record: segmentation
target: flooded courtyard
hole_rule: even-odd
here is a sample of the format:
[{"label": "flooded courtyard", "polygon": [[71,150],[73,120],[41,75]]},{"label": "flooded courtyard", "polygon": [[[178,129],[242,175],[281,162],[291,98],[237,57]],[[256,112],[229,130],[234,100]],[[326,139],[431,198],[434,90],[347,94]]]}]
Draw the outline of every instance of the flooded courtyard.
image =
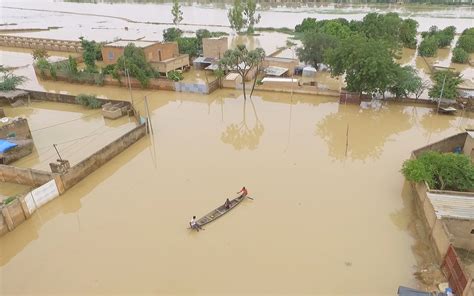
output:
[{"label": "flooded courtyard", "polygon": [[[148,99],[154,133],[138,141],[55,200],[45,205],[16,229],[0,238],[0,295],[7,295],[191,295],[395,295],[399,285],[431,289],[430,283],[418,281],[414,273],[429,267],[433,259],[414,205],[414,193],[399,171],[412,150],[474,126],[474,114],[460,111],[454,116],[439,115],[428,105],[379,104],[339,105],[338,98],[257,91],[251,99],[245,101],[238,90],[220,89],[209,95],[138,89],[133,91],[135,107],[145,115],[144,97]],[[169,3],[159,4],[115,3],[84,4],[48,1],[6,1],[1,6],[42,10],[1,9],[6,23],[20,23],[24,28],[62,26],[53,30],[19,33],[15,35],[75,40],[81,35],[102,41],[117,37],[161,39],[161,31],[168,26],[129,22],[135,20],[169,22]],[[33,102],[25,106],[5,109],[7,116],[24,116],[28,118],[36,146],[34,153],[13,165],[48,170],[48,164],[57,157],[52,144],[58,144],[63,157],[75,163],[135,126],[131,119],[124,117],[116,121],[104,120],[99,112],[78,106],[48,102]],[[87,92],[108,99],[130,100],[127,88],[84,85],[42,80],[34,75],[30,50],[0,48],[0,64],[15,68],[15,73],[28,76],[24,88],[76,95]],[[379,8],[304,8],[273,7],[264,12],[261,27],[279,17],[282,26],[292,27],[305,17],[361,19],[365,13]],[[439,27],[455,24],[459,31],[472,25],[472,10],[456,8],[436,11],[401,11],[420,22],[420,30],[426,30],[435,20]],[[197,21],[205,17],[211,30],[229,31],[223,4],[184,6],[185,29],[193,30],[204,27]],[[202,216],[235,195],[245,185],[254,200],[245,200],[234,210],[198,233],[186,229],[192,216]],[[268,53],[286,44],[287,35],[275,32],[265,32],[255,37],[230,36],[230,45],[244,43],[251,47],[263,46]],[[435,58],[423,60],[412,50],[404,50],[400,63],[413,65],[428,79],[431,64],[450,65],[450,50],[440,50]],[[26,192],[29,187],[0,182],[0,197]],[[318,79],[331,87],[341,82],[320,71]],[[189,71],[184,81],[206,81],[209,77]],[[473,68],[459,66],[465,78],[474,79]],[[63,59],[68,54],[52,53],[52,59]],[[289,48],[281,56],[294,57],[294,51]],[[84,14],[96,14],[83,23]],[[75,15],[56,11],[80,13]]]}]

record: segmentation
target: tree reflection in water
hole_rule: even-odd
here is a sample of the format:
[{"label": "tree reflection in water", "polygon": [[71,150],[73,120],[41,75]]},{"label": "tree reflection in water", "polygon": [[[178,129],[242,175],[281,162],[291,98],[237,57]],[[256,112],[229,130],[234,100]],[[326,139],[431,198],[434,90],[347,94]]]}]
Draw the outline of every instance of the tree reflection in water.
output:
[{"label": "tree reflection in water", "polygon": [[[358,160],[365,160],[369,158],[376,159],[380,157],[386,142],[393,135],[407,130],[412,126],[410,114],[402,106],[382,106],[379,110],[371,109],[362,109],[358,106],[350,105],[340,105],[338,112],[330,114],[317,124],[316,134],[326,141],[329,151],[329,156],[341,160],[347,158]],[[347,137],[347,154],[346,153],[346,141]],[[346,136],[349,125],[348,137]]]},{"label": "tree reflection in water", "polygon": [[255,125],[251,128],[248,126],[246,114],[246,107],[247,103],[244,99],[243,108],[243,120],[239,123],[233,123],[226,127],[226,130],[222,133],[221,138],[222,142],[228,144],[232,145],[234,149],[239,150],[246,149],[253,150],[257,148],[261,137],[264,131],[264,127],[262,123],[259,119],[252,98],[249,99],[251,104],[255,118]]}]

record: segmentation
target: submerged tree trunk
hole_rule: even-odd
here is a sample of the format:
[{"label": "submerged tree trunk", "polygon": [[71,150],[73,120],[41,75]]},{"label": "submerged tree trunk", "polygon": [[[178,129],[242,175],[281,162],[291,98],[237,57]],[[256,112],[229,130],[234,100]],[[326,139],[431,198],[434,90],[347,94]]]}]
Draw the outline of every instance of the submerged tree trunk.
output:
[{"label": "submerged tree trunk", "polygon": [[250,95],[250,100],[252,96],[255,88],[257,79],[259,72],[259,66],[257,66],[256,72],[253,83]]},{"label": "submerged tree trunk", "polygon": [[245,80],[245,76],[246,75],[242,76],[242,82],[243,90],[244,100],[246,100],[246,89]]}]

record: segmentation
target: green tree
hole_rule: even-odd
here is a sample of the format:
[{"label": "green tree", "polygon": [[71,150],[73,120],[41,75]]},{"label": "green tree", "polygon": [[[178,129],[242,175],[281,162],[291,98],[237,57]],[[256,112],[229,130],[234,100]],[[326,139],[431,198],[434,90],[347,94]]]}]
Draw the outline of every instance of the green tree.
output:
[{"label": "green tree", "polygon": [[234,0],[234,2],[233,7],[229,9],[228,14],[228,18],[231,28],[235,30],[235,31],[239,33],[241,31],[245,24],[244,13],[244,7],[241,2],[240,0]]},{"label": "green tree", "polygon": [[339,39],[344,39],[350,36],[351,36],[352,33],[348,25],[346,25],[336,20],[332,20],[325,22],[323,26],[319,29],[319,32],[335,37]]},{"label": "green tree", "polygon": [[35,67],[40,70],[40,76],[44,78],[45,78],[46,74],[46,71],[49,71],[51,67],[51,65],[47,59],[43,57],[44,58],[38,58],[35,63]]},{"label": "green tree", "polygon": [[395,63],[392,61],[394,56],[388,44],[382,41],[373,39],[369,39],[363,36],[358,35],[344,40],[335,48],[328,49],[325,55],[325,60],[330,69],[332,75],[335,76],[346,74],[345,80],[349,91],[361,93],[379,93],[384,94],[392,82],[395,74]]},{"label": "green tree", "polygon": [[260,14],[256,14],[256,1],[254,0],[246,0],[243,10],[245,26],[247,27],[247,34],[253,34],[254,32],[254,26],[260,22],[261,16]]},{"label": "green tree", "polygon": [[82,55],[83,57],[84,63],[86,66],[86,71],[91,72],[97,72],[95,62],[97,60],[102,60],[101,46],[102,45],[94,41],[90,41],[83,38],[85,37],[80,37],[81,44],[83,51]]},{"label": "green tree", "polygon": [[474,33],[470,34],[465,34],[463,31],[463,33],[458,40],[457,47],[461,48],[468,53],[474,53]]},{"label": "green tree", "polygon": [[213,35],[209,30],[205,29],[198,29],[196,32],[196,36],[199,49],[202,49],[202,39],[205,38],[209,38],[213,37]]},{"label": "green tree", "polygon": [[43,48],[40,48],[33,50],[32,54],[33,58],[35,61],[41,58],[43,58],[47,59],[49,56],[48,52],[44,49]]},{"label": "green tree", "polygon": [[417,72],[414,68],[410,66],[406,66],[402,67],[396,64],[394,70],[395,68],[395,74],[393,77],[393,84],[389,87],[389,91],[397,97],[400,98],[402,97],[407,98],[411,94],[417,94],[418,90],[421,88],[423,83],[421,78],[418,76]]},{"label": "green tree", "polygon": [[131,76],[136,78],[140,83],[142,87],[146,87],[148,84],[150,79],[156,77],[157,75],[156,71],[152,67],[150,63],[146,61],[144,50],[141,48],[136,47],[133,43],[129,43],[124,49],[124,53],[117,61],[114,71],[113,76],[119,79],[121,73],[124,73],[127,68]]},{"label": "green tree", "polygon": [[[456,99],[458,96],[457,86],[462,82],[461,73],[451,71],[447,71],[439,71],[435,72],[433,76],[432,76],[434,84],[430,89],[428,94],[430,98],[434,98],[437,99],[441,97],[441,90],[442,92],[442,98],[449,99]],[[444,87],[442,86],[444,81]]]},{"label": "green tree", "polygon": [[177,28],[183,19],[183,12],[181,9],[181,7],[178,0],[173,0],[173,4],[171,12],[173,17],[173,23]]},{"label": "green tree", "polygon": [[177,39],[181,37],[183,33],[183,31],[177,28],[171,27],[172,28],[168,28],[163,31],[163,37],[164,41],[168,42],[177,41]]},{"label": "green tree", "polygon": [[428,36],[422,40],[418,48],[418,52],[420,56],[429,57],[431,57],[435,55],[437,51],[438,45],[438,39],[434,36]]},{"label": "green tree", "polygon": [[13,90],[20,85],[26,81],[28,79],[24,76],[18,75],[13,74],[10,70],[1,65],[0,66],[0,90],[2,91],[6,91]]},{"label": "green tree", "polygon": [[418,22],[412,19],[404,19],[401,24],[400,29],[400,39],[403,44],[403,46],[412,49],[416,49],[417,42],[416,37],[418,25]]},{"label": "green tree", "polygon": [[379,13],[369,13],[363,18],[362,25],[362,31],[368,38],[375,39],[380,39],[384,40],[389,43],[392,47],[396,47],[400,41],[400,29],[402,20],[397,13],[377,14]]},{"label": "green tree", "polygon": [[474,167],[469,157],[463,154],[445,153],[441,153],[434,151],[430,151],[424,153],[417,158],[405,161],[402,167],[402,172],[406,179],[413,182],[427,182],[431,188],[441,190],[468,191],[472,191],[474,188]]},{"label": "green tree", "polygon": [[297,49],[297,54],[300,60],[313,66],[317,68],[319,64],[324,62],[324,55],[327,50],[331,48],[335,48],[339,43],[339,41],[336,37],[318,32],[313,30],[314,31],[308,31],[303,34],[302,43],[303,47]]},{"label": "green tree", "polygon": [[301,24],[295,26],[295,32],[300,33],[301,33],[316,29],[317,27],[317,22],[316,18],[304,18]]},{"label": "green tree", "polygon": [[457,47],[453,50],[452,62],[457,63],[467,63],[469,60],[469,55],[463,48]]},{"label": "green tree", "polygon": [[187,54],[191,57],[195,57],[199,56],[199,51],[200,51],[198,43],[198,39],[195,37],[181,37],[177,39],[178,46],[179,48],[179,52],[183,54]]},{"label": "green tree", "polygon": [[249,72],[253,70],[260,65],[266,55],[263,49],[259,48],[249,51],[245,45],[238,45],[237,48],[228,50],[224,53],[224,57],[219,61],[219,69],[226,71],[233,71],[237,72],[240,76],[242,80],[243,90],[244,99],[247,100],[246,91],[246,78]]}]

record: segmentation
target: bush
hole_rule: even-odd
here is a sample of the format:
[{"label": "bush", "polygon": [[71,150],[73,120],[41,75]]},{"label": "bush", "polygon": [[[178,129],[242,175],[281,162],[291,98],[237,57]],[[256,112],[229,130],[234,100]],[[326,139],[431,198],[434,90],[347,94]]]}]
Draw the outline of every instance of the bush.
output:
[{"label": "bush", "polygon": [[418,51],[420,56],[429,57],[431,57],[435,55],[438,47],[438,41],[436,37],[434,36],[429,36],[422,40],[419,46]]},{"label": "bush", "polygon": [[101,73],[104,75],[111,75],[113,73],[115,66],[115,64],[111,64],[109,65],[105,65],[107,66],[103,67]]},{"label": "bush", "polygon": [[453,51],[452,62],[457,63],[467,63],[469,60],[469,54],[463,49],[459,47],[456,47]]},{"label": "bush", "polygon": [[44,71],[50,70],[51,66],[51,65],[47,59],[45,58],[40,58],[35,62],[35,66],[40,70],[40,76],[42,76],[44,78],[46,76],[46,72]]},{"label": "bush", "polygon": [[75,99],[78,104],[82,105],[91,109],[96,109],[101,107],[102,106],[102,102],[98,100],[96,96],[92,95],[83,94],[79,94]]},{"label": "bush", "polygon": [[474,33],[473,35],[467,34],[463,34],[459,39],[457,45],[457,47],[459,47],[466,51],[468,53],[474,53]]},{"label": "bush", "polygon": [[168,28],[163,31],[163,37],[164,41],[170,42],[171,41],[175,41],[182,36],[183,32],[183,31],[177,28],[171,27],[172,28]]},{"label": "bush", "polygon": [[32,54],[33,58],[35,61],[41,58],[45,58],[45,59],[49,57],[49,55],[45,49],[39,48],[34,50],[33,50]]},{"label": "bush", "polygon": [[167,76],[168,78],[169,79],[177,82],[183,80],[184,78],[183,74],[177,71],[173,70],[173,71],[168,72]]},{"label": "bush", "polygon": [[416,159],[407,160],[403,163],[402,172],[407,180],[415,182],[427,182],[431,188],[441,190],[470,191],[474,189],[474,166],[471,162],[471,158],[463,154],[445,153],[441,153],[433,151],[429,151],[424,153]]},{"label": "bush", "polygon": [[9,197],[3,200],[3,204],[6,205],[10,204],[12,202],[16,199],[16,197],[12,196],[10,197]]},{"label": "bush", "polygon": [[11,71],[5,68],[1,65],[0,66],[0,90],[4,91],[13,90],[18,86],[25,82],[28,79],[24,76],[14,75]]}]

